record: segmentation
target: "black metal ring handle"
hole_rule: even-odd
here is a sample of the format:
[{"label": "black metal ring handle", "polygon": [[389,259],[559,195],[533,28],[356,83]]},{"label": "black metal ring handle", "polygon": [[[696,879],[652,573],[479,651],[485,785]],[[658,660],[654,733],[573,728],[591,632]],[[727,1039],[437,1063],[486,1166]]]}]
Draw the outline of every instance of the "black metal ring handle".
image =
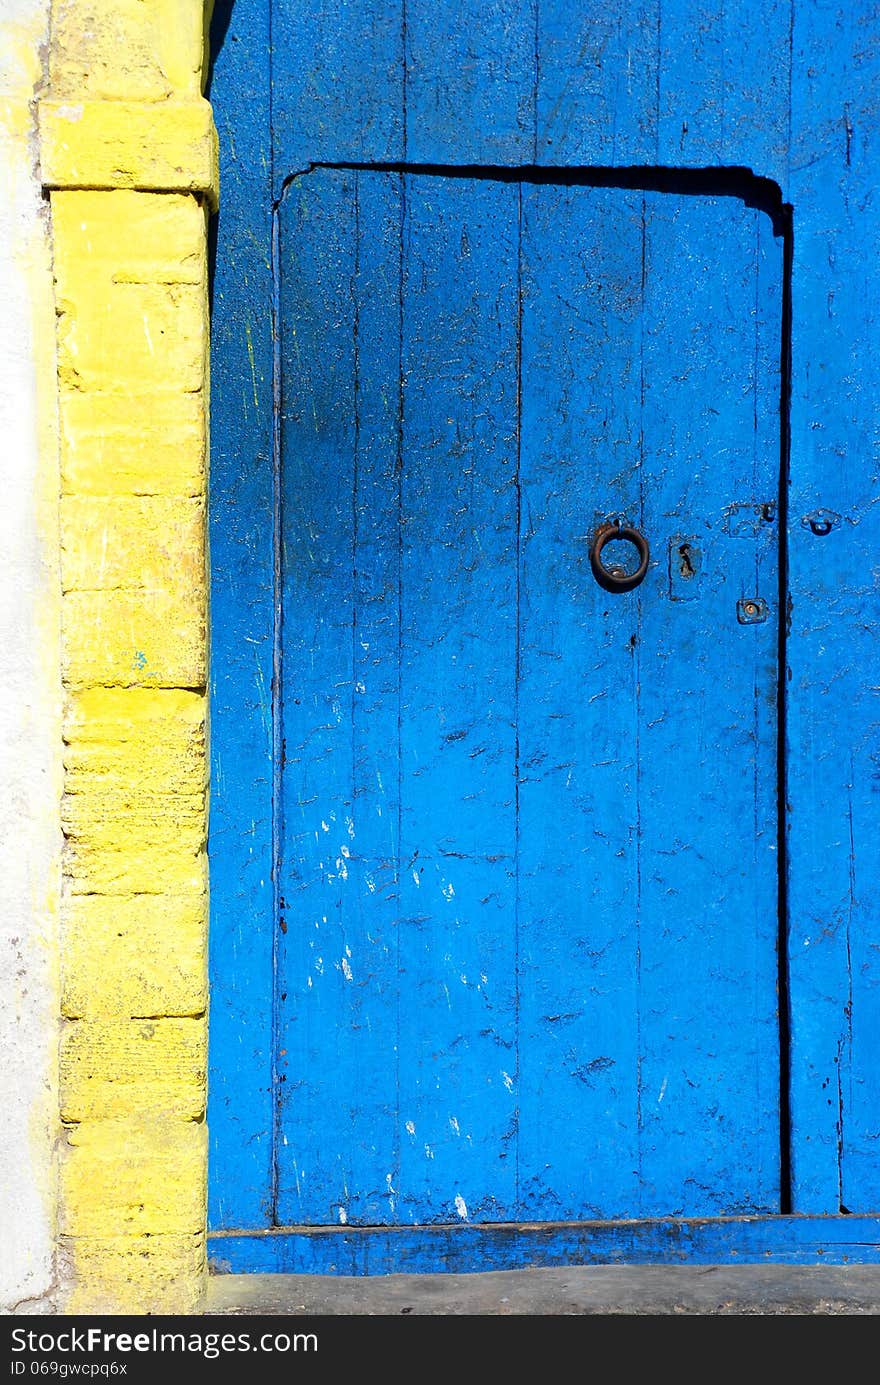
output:
[{"label": "black metal ring handle", "polygon": [[[594,534],[589,555],[593,573],[598,583],[606,590],[617,593],[632,590],[640,584],[646,575],[650,557],[649,544],[644,535],[633,526],[611,523],[600,525]],[[602,550],[611,540],[622,540],[632,543],[639,555],[639,565],[632,574],[606,567],[601,558]]]}]

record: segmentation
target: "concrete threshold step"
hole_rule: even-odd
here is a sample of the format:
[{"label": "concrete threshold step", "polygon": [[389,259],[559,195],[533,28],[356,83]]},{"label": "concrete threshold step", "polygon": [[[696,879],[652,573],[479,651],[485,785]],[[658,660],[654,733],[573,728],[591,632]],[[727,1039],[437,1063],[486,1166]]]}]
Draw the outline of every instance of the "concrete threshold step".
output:
[{"label": "concrete threshold step", "polygon": [[546,1268],[466,1274],[406,1274],[360,1277],[282,1274],[218,1275],[211,1277],[206,1312],[224,1315],[479,1315],[804,1315],[880,1315],[880,1266],[705,1265],[701,1266],[619,1266]]}]

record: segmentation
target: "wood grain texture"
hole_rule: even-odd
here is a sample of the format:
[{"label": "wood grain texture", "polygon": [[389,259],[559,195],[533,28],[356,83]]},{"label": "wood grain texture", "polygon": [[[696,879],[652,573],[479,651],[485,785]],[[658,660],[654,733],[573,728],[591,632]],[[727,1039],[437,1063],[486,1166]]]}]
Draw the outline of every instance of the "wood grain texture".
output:
[{"label": "wood grain texture", "polygon": [[[405,29],[403,0],[361,0],[353,5],[341,0],[295,0],[279,4],[262,2],[261,10],[271,12],[272,40],[273,147],[278,191],[283,178],[316,162],[399,160],[405,158]],[[268,70],[268,49],[262,49],[262,59]]]},{"label": "wood grain texture", "polygon": [[[871,841],[877,824],[877,646],[876,579],[878,473],[875,442],[880,421],[875,363],[865,345],[874,331],[877,228],[872,212],[878,139],[876,6],[799,5],[795,9],[790,192],[795,211],[792,306],[790,565],[790,690],[788,766],[792,1063],[793,1166],[795,1205],[808,1211],[869,1210],[880,1204],[877,1151],[880,1134],[880,1086],[872,1053],[880,1033],[877,951],[876,865]],[[826,510],[833,528],[815,533],[810,520]]]},{"label": "wood grain texture", "polygon": [[212,571],[211,698],[211,805],[209,848],[212,888],[210,943],[211,991],[211,1065],[208,1118],[214,1176],[210,1188],[209,1223],[218,1226],[263,1225],[272,1208],[273,897],[272,804],[273,766],[273,377],[270,167],[268,133],[268,12],[261,0],[238,0],[214,60],[211,94],[217,103],[223,204],[217,225],[218,246],[212,284],[212,419],[209,533]]},{"label": "wood grain texture", "polygon": [[[644,1001],[641,1028],[642,1206],[649,1216],[673,1208],[684,1213],[779,1210],[779,1034],[777,1022],[777,732],[779,421],[782,255],[768,216],[725,198],[681,200],[650,193],[644,200],[645,272],[642,312],[641,502],[646,532],[669,536],[662,556],[681,579],[682,553],[674,534],[687,531],[697,593],[693,602],[664,601],[644,585],[639,591],[638,680],[640,970]],[[749,598],[766,602],[767,618],[759,624],[739,624],[736,603]]]},{"label": "wood grain texture", "polygon": [[281,178],[314,162],[407,160],[411,162],[494,165],[665,165],[670,167],[741,166],[782,181],[786,167],[791,36],[791,0],[700,0],[699,4],[633,0],[502,0],[498,3],[430,4],[427,0],[365,1],[356,5],[317,4],[312,0],[274,0],[273,13],[275,165]]},{"label": "wood grain texture", "polygon": [[657,111],[659,65],[657,0],[639,0],[610,5],[570,3],[566,0],[537,0],[536,71],[534,163],[550,165],[588,165],[647,164],[659,162]]},{"label": "wood grain texture", "polygon": [[405,18],[404,158],[413,162],[443,162],[517,165],[532,161],[534,145],[534,117],[537,70],[536,40],[537,0],[498,0],[489,6],[478,0],[463,0],[462,5],[438,7],[429,0],[407,0],[401,11]]},{"label": "wood grain texture", "polygon": [[303,1228],[287,1228],[261,1235],[220,1235],[209,1238],[209,1257],[215,1273],[253,1272],[364,1275],[385,1273],[390,1263],[401,1273],[447,1273],[573,1265],[630,1264],[875,1264],[880,1262],[880,1220],[869,1216],[717,1218],[705,1220],[653,1220],[545,1225],[447,1226],[419,1228],[313,1231]]},{"label": "wood grain texture", "polygon": [[619,514],[639,523],[639,354],[642,265],[641,195],[618,189],[523,187],[522,246],[522,461],[519,845],[521,983],[520,1038],[520,1175],[522,1215],[564,1217],[634,1212],[638,1174],[639,1030],[637,857],[633,837],[638,821],[637,673],[634,655],[639,595],[611,596],[596,585],[587,556],[592,533],[602,519]]},{"label": "wood grain texture", "polygon": [[516,956],[517,346],[517,188],[508,184],[412,177],[406,180],[406,219],[403,226],[400,629],[401,859],[399,956],[401,1151],[399,1220],[503,1219],[516,1204]]},{"label": "wood grain texture", "polygon": [[[282,317],[284,322],[283,511],[285,632],[283,690],[284,770],[281,831],[282,914],[279,921],[278,1050],[282,1144],[277,1153],[279,1213],[335,1221],[348,1214],[379,1222],[389,1214],[388,1175],[396,1166],[397,1131],[394,1078],[398,1032],[396,989],[398,892],[398,567],[399,179],[320,172],[292,184],[281,213]],[[338,1125],[340,1109],[352,1112],[355,1139],[329,1146],[320,1132]]]}]

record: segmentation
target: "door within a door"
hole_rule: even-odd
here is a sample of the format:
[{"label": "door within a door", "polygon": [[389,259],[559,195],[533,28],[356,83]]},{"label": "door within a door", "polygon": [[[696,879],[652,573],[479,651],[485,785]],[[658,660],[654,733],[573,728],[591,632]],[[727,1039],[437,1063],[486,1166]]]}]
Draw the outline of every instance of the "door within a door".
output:
[{"label": "door within a door", "polygon": [[279,909],[274,1004],[274,1225],[400,1227],[732,1214],[780,1211],[780,1029],[778,1013],[778,658],[782,244],[768,215],[734,196],[581,185],[579,181],[318,168],[289,182],[278,216],[279,445],[276,852]]}]

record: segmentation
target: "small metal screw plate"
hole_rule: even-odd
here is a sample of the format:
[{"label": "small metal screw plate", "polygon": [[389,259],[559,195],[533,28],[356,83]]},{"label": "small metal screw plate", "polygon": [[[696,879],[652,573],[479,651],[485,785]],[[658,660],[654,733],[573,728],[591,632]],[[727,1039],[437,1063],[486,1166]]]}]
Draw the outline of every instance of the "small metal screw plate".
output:
[{"label": "small metal screw plate", "polygon": [[821,537],[830,533],[841,524],[841,516],[835,512],[825,509],[820,509],[802,517],[802,527],[809,529],[815,535]]},{"label": "small metal screw plate", "polygon": [[762,623],[768,619],[769,610],[767,602],[763,598],[757,597],[741,598],[737,603],[737,619],[740,624],[748,625]]}]

